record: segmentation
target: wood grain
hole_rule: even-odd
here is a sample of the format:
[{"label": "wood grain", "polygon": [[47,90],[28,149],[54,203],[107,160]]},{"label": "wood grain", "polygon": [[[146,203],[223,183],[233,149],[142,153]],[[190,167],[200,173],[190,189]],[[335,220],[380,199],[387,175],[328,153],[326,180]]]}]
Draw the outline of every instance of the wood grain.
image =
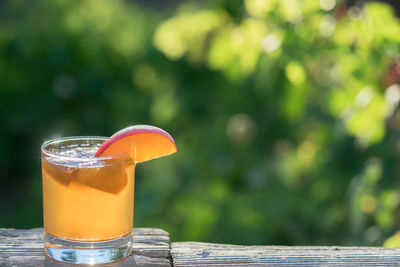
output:
[{"label": "wood grain", "polygon": [[[161,229],[143,228],[136,228],[134,232],[134,253],[125,260],[101,266],[172,266],[169,259],[171,253],[173,265],[177,267],[200,266],[400,266],[400,248],[356,247],[311,247],[301,246],[297,247],[279,246],[245,246],[205,243],[191,242],[175,242],[170,245],[169,234]],[[71,266],[69,265],[55,262],[44,256],[43,249],[43,228],[37,228],[28,230],[0,229],[0,266],[50,266]]]},{"label": "wood grain", "polygon": [[215,244],[208,243],[188,242],[173,242],[171,245],[171,253],[173,265],[177,267],[200,266],[400,266],[400,248],[357,247],[310,247],[302,246],[298,247],[278,246],[246,246]]},{"label": "wood grain", "polygon": [[[26,230],[8,229],[0,229],[0,266],[50,266],[69,266],[71,265],[55,262],[44,256],[43,247],[43,228],[38,228]],[[133,255],[124,260],[112,264],[102,265],[100,266],[171,266],[169,259],[169,234],[165,231],[160,229],[146,228],[134,228],[134,244]]]}]

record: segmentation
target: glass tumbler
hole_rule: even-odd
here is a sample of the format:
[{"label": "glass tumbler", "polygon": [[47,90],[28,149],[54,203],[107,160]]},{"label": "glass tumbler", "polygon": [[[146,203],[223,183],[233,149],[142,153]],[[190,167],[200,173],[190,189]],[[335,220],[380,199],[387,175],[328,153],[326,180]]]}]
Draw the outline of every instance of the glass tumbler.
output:
[{"label": "glass tumbler", "polygon": [[42,163],[43,206],[44,230],[44,248],[47,255],[57,261],[80,264],[99,264],[115,261],[128,256],[132,250],[134,196],[134,176],[135,164],[128,154],[104,157],[94,157],[95,152],[107,138],[103,137],[67,137],[45,141],[41,147]]}]

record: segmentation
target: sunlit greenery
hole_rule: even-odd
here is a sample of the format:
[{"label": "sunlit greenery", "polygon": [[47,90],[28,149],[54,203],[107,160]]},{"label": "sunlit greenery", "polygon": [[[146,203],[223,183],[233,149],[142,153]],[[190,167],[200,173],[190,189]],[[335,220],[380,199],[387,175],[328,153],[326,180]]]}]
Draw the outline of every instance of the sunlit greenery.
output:
[{"label": "sunlit greenery", "polygon": [[398,181],[400,153],[400,113],[398,109],[400,98],[400,22],[389,5],[369,2],[363,6],[352,6],[336,0],[304,0],[184,1],[178,6],[160,10],[123,1],[73,0],[48,1],[4,1],[0,19],[0,106],[2,130],[0,134],[0,174],[1,180],[0,227],[40,227],[42,223],[39,147],[42,141],[55,136],[88,135],[110,135],[129,124],[153,124],[170,131],[178,146],[178,154],[141,164],[136,169],[135,227],[160,227],[170,232],[172,239],[244,244],[335,245],[400,245],[399,222],[400,185]]}]

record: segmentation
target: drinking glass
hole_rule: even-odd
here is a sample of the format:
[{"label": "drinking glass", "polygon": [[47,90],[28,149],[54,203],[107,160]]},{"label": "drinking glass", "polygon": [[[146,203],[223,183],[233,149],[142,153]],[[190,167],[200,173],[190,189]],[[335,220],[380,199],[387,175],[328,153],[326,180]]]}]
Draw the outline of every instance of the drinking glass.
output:
[{"label": "drinking glass", "polygon": [[55,139],[44,142],[41,148],[42,160],[43,207],[44,225],[44,248],[47,255],[53,259],[63,262],[82,264],[97,264],[115,261],[128,256],[132,250],[134,195],[134,176],[135,164],[129,154],[103,157],[94,157],[95,152],[107,138],[106,137],[68,137]]}]

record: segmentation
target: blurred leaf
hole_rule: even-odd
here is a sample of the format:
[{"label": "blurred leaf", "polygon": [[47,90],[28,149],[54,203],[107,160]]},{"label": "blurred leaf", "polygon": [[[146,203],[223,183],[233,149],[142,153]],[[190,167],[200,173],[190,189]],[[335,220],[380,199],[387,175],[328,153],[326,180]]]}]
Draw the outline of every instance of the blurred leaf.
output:
[{"label": "blurred leaf", "polygon": [[393,236],[389,237],[384,243],[383,246],[386,247],[400,247],[400,232],[396,232]]},{"label": "blurred leaf", "polygon": [[158,28],[154,35],[154,45],[171,59],[177,59],[181,57],[186,53],[200,53],[200,54],[191,55],[197,58],[201,57],[201,49],[200,49],[209,33],[225,23],[226,19],[226,15],[220,11],[207,11],[206,10],[193,13],[184,13],[163,22]]}]

